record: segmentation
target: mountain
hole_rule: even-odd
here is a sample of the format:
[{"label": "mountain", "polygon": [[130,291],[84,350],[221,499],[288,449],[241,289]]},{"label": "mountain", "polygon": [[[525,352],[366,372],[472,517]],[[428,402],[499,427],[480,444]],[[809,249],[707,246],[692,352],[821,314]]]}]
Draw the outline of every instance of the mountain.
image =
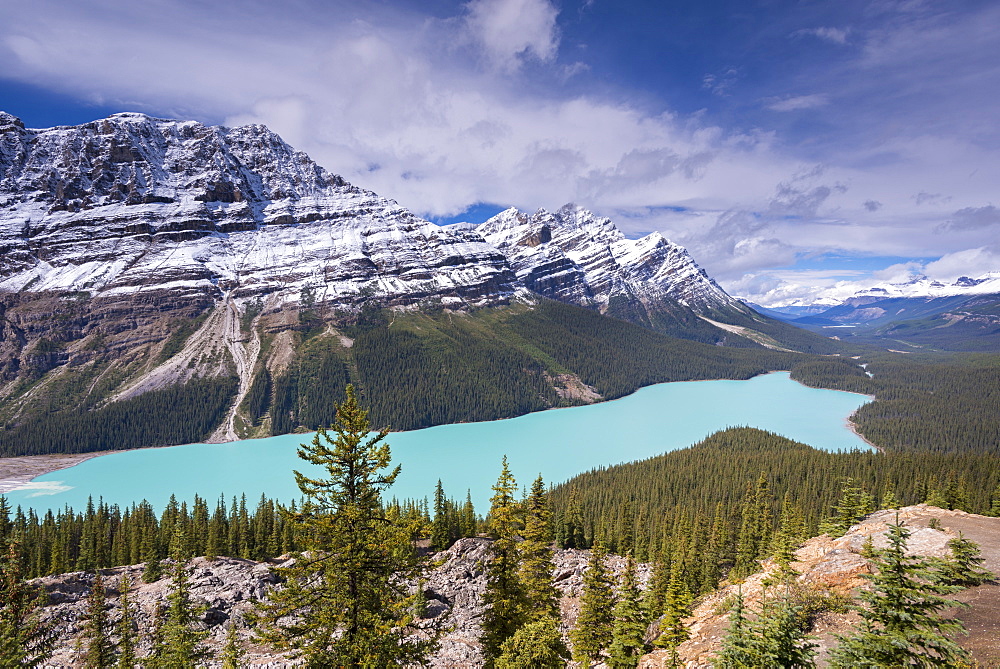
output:
[{"label": "mountain", "polygon": [[948,285],[922,278],[903,284],[889,284],[866,289],[838,304],[821,310],[810,308],[804,316],[802,307],[781,307],[762,311],[768,315],[817,332],[836,335],[848,341],[907,350],[926,349],[953,351],[1000,351],[1000,273],[990,273],[976,279],[963,277]]},{"label": "mountain", "polygon": [[[322,425],[347,381],[366,387],[381,417],[400,429],[458,420],[486,420],[556,405],[605,398],[657,380],[746,373],[776,363],[761,353],[722,353],[715,348],[829,350],[837,344],[759,315],[723,292],[682,248],[655,234],[629,241],[611,222],[574,205],[529,215],[510,209],[479,226],[436,226],[390,200],[345,182],[259,124],[229,129],[126,112],[78,126],[28,130],[14,115],[0,115],[0,455],[17,439],[65,450],[89,450],[135,444],[231,439]],[[607,366],[586,381],[580,369],[623,341],[672,354],[624,373]],[[570,337],[580,348],[574,363],[540,345],[555,328],[585,324]],[[709,353],[597,320],[607,316],[714,347]],[[58,446],[39,429],[57,423],[77,436]],[[97,442],[96,434],[126,422],[136,435]],[[435,397],[389,402],[384,393],[432,393]],[[698,371],[680,360],[713,359]],[[598,330],[616,338],[602,341],[589,334]]]}]

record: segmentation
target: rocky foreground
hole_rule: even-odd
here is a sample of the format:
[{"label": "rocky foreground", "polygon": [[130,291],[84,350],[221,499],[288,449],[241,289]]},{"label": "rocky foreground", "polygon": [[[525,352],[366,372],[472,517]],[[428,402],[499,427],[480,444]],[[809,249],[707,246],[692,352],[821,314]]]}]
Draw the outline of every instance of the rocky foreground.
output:
[{"label": "rocky foreground", "polygon": [[[790,566],[801,574],[796,580],[803,588],[810,589],[817,595],[850,598],[853,592],[867,582],[862,576],[872,571],[870,564],[861,554],[865,542],[870,536],[876,548],[886,548],[885,531],[897,518],[912,532],[907,546],[909,554],[938,557],[949,556],[947,542],[960,533],[980,546],[986,569],[1000,575],[1000,519],[933,507],[921,504],[896,510],[878,510],[838,539],[823,535],[807,540],[796,553],[797,561]],[[750,609],[757,608],[769,576],[777,569],[774,563],[764,562],[764,569],[738,585],[728,584],[699,600],[688,622],[692,637],[678,648],[679,655],[688,669],[711,667],[711,659],[720,648],[728,623],[728,610],[739,587]],[[986,584],[959,592],[954,598],[969,604],[970,608],[947,611],[944,615],[962,620],[970,634],[958,640],[983,667],[1000,666],[1000,584]],[[856,612],[836,613],[827,611],[818,615],[811,632],[818,647],[817,666],[824,667],[831,648],[837,644],[834,635],[852,634],[861,619]],[[643,669],[652,669],[665,666],[666,651],[657,651],[644,657],[639,666]]]},{"label": "rocky foreground", "polygon": [[[945,556],[948,540],[960,533],[981,546],[986,568],[1000,574],[1000,519],[918,505],[894,511],[878,511],[837,539],[823,535],[809,540],[797,551],[799,583],[818,592],[847,598],[866,582],[861,576],[871,570],[868,562],[860,553],[866,539],[871,536],[878,547],[888,525],[898,516],[912,532],[909,549],[918,555]],[[490,539],[462,539],[449,549],[432,557],[424,586],[427,602],[423,626],[443,625],[446,630],[439,651],[428,664],[433,667],[475,667],[484,664],[479,643]],[[217,650],[223,646],[228,625],[235,625],[248,651],[246,661],[250,667],[286,667],[296,663],[251,643],[244,616],[277,580],[270,574],[270,564],[232,558],[196,558],[189,563],[192,598],[207,607],[202,621],[211,632],[208,643]],[[48,614],[60,620],[60,648],[48,667],[76,666],[75,644],[93,576],[79,572],[37,579],[35,583],[49,591]],[[1000,666],[1000,585],[987,584],[961,592],[956,598],[970,604],[970,608],[949,612],[964,622],[970,633],[960,641],[983,666]],[[678,649],[687,667],[708,667],[725,633],[728,604],[736,590],[736,585],[727,585],[699,600],[689,624],[692,637]],[[133,581],[132,600],[138,604],[140,629],[150,629],[155,608],[163,604],[170,589],[169,576],[148,585],[141,582],[142,564],[102,570],[112,622],[118,618],[119,585],[124,574]],[[575,622],[589,550],[562,550],[555,553],[554,582],[562,594],[562,627],[565,633]],[[820,667],[834,641],[833,635],[848,633],[859,619],[856,613],[825,613],[818,615],[813,633],[820,648]],[[745,580],[740,587],[752,607],[760,599],[766,578],[775,566],[766,562],[763,571]],[[665,667],[662,650],[643,657],[641,668]],[[620,575],[624,566],[624,558],[609,556],[609,570]],[[639,564],[640,583],[649,583],[650,567]],[[141,640],[140,653],[149,643]]]}]

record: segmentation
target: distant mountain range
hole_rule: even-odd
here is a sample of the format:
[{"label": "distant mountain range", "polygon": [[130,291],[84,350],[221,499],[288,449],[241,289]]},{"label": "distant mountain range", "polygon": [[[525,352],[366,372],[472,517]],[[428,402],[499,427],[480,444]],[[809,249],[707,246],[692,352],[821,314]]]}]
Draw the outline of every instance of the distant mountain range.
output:
[{"label": "distant mountain range", "polygon": [[751,305],[760,312],[804,328],[856,342],[883,345],[888,341],[909,350],[924,348],[951,350],[1000,350],[1000,272],[992,272],[977,278],[961,277],[951,285],[921,277],[905,283],[874,286],[858,293],[838,304],[796,305],[766,309],[756,305]]}]

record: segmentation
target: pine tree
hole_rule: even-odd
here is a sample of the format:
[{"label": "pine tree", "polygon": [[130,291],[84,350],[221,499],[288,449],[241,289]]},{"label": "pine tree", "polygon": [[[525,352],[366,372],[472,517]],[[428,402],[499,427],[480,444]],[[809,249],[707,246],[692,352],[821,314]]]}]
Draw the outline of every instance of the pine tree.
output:
[{"label": "pine tree", "polygon": [[786,590],[782,598],[771,596],[765,589],[760,609],[753,617],[749,616],[741,591],[737,595],[737,600],[730,615],[730,626],[722,645],[722,650],[714,662],[714,666],[727,669],[740,669],[744,667],[770,667],[792,669],[814,666],[815,645],[807,640],[799,607],[791,603]]},{"label": "pine tree", "polygon": [[636,581],[635,563],[630,554],[627,559],[617,602],[614,609],[614,621],[608,666],[623,669],[635,667],[646,649],[645,638],[647,619],[642,603],[642,597]]},{"label": "pine tree", "polygon": [[116,627],[116,634],[118,638],[118,655],[116,669],[132,669],[137,663],[136,659],[135,636],[137,629],[135,608],[131,600],[131,591],[132,583],[129,575],[124,575],[120,581],[119,588],[121,593],[119,601],[120,617]]},{"label": "pine tree", "polygon": [[10,667],[33,666],[42,663],[52,655],[56,641],[55,631],[51,623],[42,622],[41,609],[44,603],[44,590],[36,595],[22,579],[24,566],[16,531],[8,532],[8,542],[5,553],[0,554],[0,659]]},{"label": "pine tree", "polygon": [[749,489],[745,497],[742,509],[742,518],[736,553],[736,561],[732,570],[734,576],[745,577],[757,570],[757,560],[766,555],[767,543],[772,531],[772,519],[771,512],[772,496],[770,492],[766,475],[762,471],[755,485]]},{"label": "pine tree", "polygon": [[503,457],[501,473],[493,489],[488,525],[490,533],[494,539],[493,556],[488,566],[486,590],[484,594],[484,601],[487,607],[483,618],[483,633],[481,639],[485,655],[489,661],[500,656],[503,643],[509,638],[527,621],[528,613],[523,585],[519,577],[520,563],[518,548],[519,508],[513,497],[517,490],[516,482],[509,470],[506,456]]},{"label": "pine tree", "polygon": [[884,549],[875,549],[868,545],[865,554],[876,569],[876,573],[864,576],[871,582],[871,588],[861,591],[860,597],[867,606],[859,609],[863,620],[860,630],[853,635],[836,637],[840,643],[831,653],[831,667],[923,665],[952,666],[967,660],[967,652],[950,638],[965,630],[959,621],[940,619],[938,612],[959,603],[944,596],[960,590],[961,586],[948,586],[936,582],[937,572],[935,562],[927,558],[906,555],[906,544],[910,533],[896,518],[896,523],[890,525],[886,534],[889,545]]},{"label": "pine tree", "polygon": [[557,621],[552,618],[542,618],[524,625],[501,645],[500,653],[492,665],[496,669],[561,669],[569,658],[569,654],[559,632]]},{"label": "pine tree", "polygon": [[234,622],[231,620],[227,630],[226,641],[222,651],[222,669],[241,669],[245,651],[238,639]]},{"label": "pine tree", "polygon": [[99,571],[94,574],[89,594],[87,598],[87,610],[83,617],[83,627],[81,636],[78,642],[78,647],[82,652],[82,658],[83,666],[89,669],[101,669],[112,667],[114,663],[115,648],[111,638],[106,608],[106,593],[101,575]]},{"label": "pine tree", "polygon": [[190,587],[186,565],[183,561],[176,560],[171,573],[171,591],[167,598],[168,604],[166,612],[159,618],[152,652],[144,661],[144,666],[159,669],[169,669],[193,667],[200,660],[207,658],[208,650],[202,643],[209,633],[207,629],[202,630],[198,629],[200,618],[206,608],[196,606],[191,600]]},{"label": "pine tree", "polygon": [[982,568],[984,560],[976,543],[969,540],[960,532],[958,537],[947,541],[952,556],[942,561],[939,575],[936,580],[946,585],[960,586],[965,588],[977,586],[991,581],[996,577],[993,573]]},{"label": "pine tree", "polygon": [[309,552],[297,553],[294,565],[277,569],[286,587],[271,592],[268,599],[259,604],[256,617],[259,639],[281,650],[293,650],[304,656],[307,667],[389,665],[421,662],[434,643],[410,637],[413,596],[406,592],[403,578],[414,573],[418,562],[408,527],[387,517],[380,496],[398,477],[399,466],[387,471],[391,460],[385,429],[371,435],[367,412],[360,407],[352,386],[348,386],[345,401],[337,407],[333,435],[324,429],[318,430],[310,445],[301,446],[298,457],[326,468],[327,478],[312,479],[297,471],[294,478],[305,499],[297,514],[287,513],[286,522],[294,523]]},{"label": "pine tree", "polygon": [[598,543],[593,547],[587,569],[584,573],[580,612],[575,625],[569,634],[572,645],[573,659],[587,666],[592,662],[598,662],[612,641],[614,620],[613,614],[614,600],[611,583],[604,564],[607,554],[602,545]]},{"label": "pine tree", "polygon": [[669,650],[672,666],[676,666],[678,662],[676,651],[679,645],[689,638],[689,631],[683,620],[691,615],[691,607],[692,597],[683,577],[683,564],[675,561],[671,566],[670,575],[665,596],[663,617],[660,622],[659,627],[661,634],[656,640],[655,645]]},{"label": "pine tree", "polygon": [[536,620],[544,618],[559,619],[559,595],[552,583],[553,562],[551,518],[551,514],[548,508],[547,497],[541,475],[534,481],[526,502],[524,526],[522,533],[524,539],[518,546],[520,561],[519,577],[522,584],[529,620]]}]

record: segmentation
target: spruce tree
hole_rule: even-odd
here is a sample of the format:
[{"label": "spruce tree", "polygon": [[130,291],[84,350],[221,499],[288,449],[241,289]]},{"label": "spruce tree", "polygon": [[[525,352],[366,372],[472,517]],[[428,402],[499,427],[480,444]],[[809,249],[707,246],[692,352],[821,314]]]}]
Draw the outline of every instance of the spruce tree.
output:
[{"label": "spruce tree", "polygon": [[800,508],[791,501],[790,495],[786,493],[783,500],[781,518],[779,529],[772,543],[772,556],[779,568],[779,578],[786,578],[795,574],[790,565],[794,560],[794,551],[805,537],[804,523]]},{"label": "spruce tree", "polygon": [[0,662],[9,667],[35,666],[42,663],[52,655],[57,640],[52,623],[43,622],[40,612],[45,600],[44,590],[35,595],[22,578],[24,565],[15,530],[8,534],[8,541],[5,552],[0,553]]},{"label": "spruce tree", "polygon": [[523,539],[518,546],[520,561],[520,570],[519,577],[522,584],[529,619],[534,620],[545,618],[559,619],[559,595],[552,582],[553,562],[551,514],[548,508],[547,495],[541,475],[534,481],[525,505]]},{"label": "spruce tree", "polygon": [[110,634],[109,623],[106,608],[106,593],[100,571],[94,574],[90,590],[86,600],[87,608],[83,618],[83,627],[81,635],[78,641],[78,647],[81,652],[83,666],[89,669],[103,669],[114,666],[115,647]]},{"label": "spruce tree", "polygon": [[497,482],[494,486],[488,523],[489,532],[494,539],[493,556],[488,566],[486,590],[484,594],[486,609],[483,619],[483,633],[481,638],[485,656],[490,662],[501,655],[501,647],[528,619],[527,601],[520,577],[520,555],[517,547],[520,527],[519,516],[519,507],[514,498],[517,489],[516,482],[510,472],[505,455],[502,462],[502,470]]},{"label": "spruce tree", "polygon": [[471,497],[471,490],[467,489],[467,494],[465,502],[462,507],[460,517],[461,532],[463,537],[475,537],[478,529],[476,515],[473,503]]},{"label": "spruce tree", "polygon": [[750,632],[745,603],[741,589],[738,589],[733,605],[730,610],[726,635],[723,639],[720,651],[713,661],[713,666],[719,669],[737,669],[745,667],[763,666],[763,659],[756,651],[753,645],[754,640]]},{"label": "spruce tree", "polygon": [[692,597],[683,577],[683,564],[675,561],[671,566],[670,574],[665,595],[663,616],[659,624],[660,636],[656,639],[655,645],[669,650],[672,666],[676,666],[678,662],[676,651],[679,645],[689,638],[689,631],[683,620],[691,615],[691,609]]},{"label": "spruce tree", "polygon": [[631,555],[628,555],[616,605],[613,612],[614,620],[608,665],[617,669],[627,669],[637,666],[639,659],[646,651],[645,636],[647,625],[647,618],[642,602],[641,594],[636,580],[635,563]]},{"label": "spruce tree", "polygon": [[137,664],[135,642],[135,635],[137,631],[136,614],[135,607],[131,600],[131,591],[132,583],[129,575],[124,575],[120,581],[119,589],[121,593],[119,601],[120,615],[116,628],[118,656],[116,665],[116,669],[131,669]]},{"label": "spruce tree", "polygon": [[581,597],[581,607],[575,626],[569,633],[572,649],[573,659],[587,666],[592,662],[599,662],[612,641],[614,621],[613,611],[614,601],[612,586],[604,563],[607,553],[601,544],[597,543],[592,549],[587,569],[583,576],[583,591]]},{"label": "spruce tree", "polygon": [[849,477],[844,480],[838,502],[834,509],[835,515],[829,518],[820,525],[820,531],[834,537],[842,536],[850,527],[872,511],[874,505],[872,496],[864,490],[856,479]]},{"label": "spruce tree", "polygon": [[492,664],[495,669],[561,669],[569,658],[569,653],[560,634],[557,621],[552,618],[542,618],[523,625],[509,638],[501,646],[499,655]]},{"label": "spruce tree", "polygon": [[222,669],[241,669],[243,660],[246,653],[238,638],[234,621],[231,620],[228,626],[227,631],[225,644],[222,650]]},{"label": "spruce tree", "polygon": [[976,543],[969,540],[960,532],[958,537],[947,541],[951,556],[942,561],[937,580],[946,585],[960,586],[965,588],[977,586],[991,581],[996,577],[993,573],[982,568],[984,560]]},{"label": "spruce tree", "polygon": [[441,481],[442,480],[438,479],[434,495],[434,516],[431,531],[431,548],[436,551],[441,551],[448,548],[450,536],[446,501]]},{"label": "spruce tree", "polygon": [[772,529],[771,507],[773,499],[770,492],[766,475],[762,472],[754,486],[748,489],[742,508],[742,517],[736,552],[736,560],[732,571],[735,577],[744,577],[756,572],[758,565],[757,560],[766,555],[768,542]]},{"label": "spruce tree", "polygon": [[311,478],[296,470],[295,481],[306,499],[297,513],[286,515],[286,522],[294,523],[307,551],[295,554],[294,564],[276,570],[286,587],[274,590],[258,606],[256,617],[259,639],[281,650],[292,650],[304,657],[307,667],[390,665],[421,662],[434,643],[410,636],[413,596],[407,593],[404,578],[414,574],[418,563],[408,527],[387,517],[380,497],[398,477],[399,467],[390,469],[390,448],[383,442],[389,431],[385,429],[371,435],[367,411],[361,408],[352,386],[348,386],[344,402],[337,406],[334,427],[318,430],[311,443],[298,449],[299,458],[326,468],[326,478]]},{"label": "spruce tree", "polygon": [[959,621],[942,619],[938,614],[942,610],[957,605],[958,601],[945,597],[962,588],[937,583],[937,563],[931,559],[906,555],[906,544],[910,533],[896,518],[896,522],[890,525],[886,534],[889,545],[884,549],[875,549],[868,545],[864,553],[876,569],[875,574],[865,575],[872,587],[861,591],[860,598],[867,605],[859,609],[863,620],[859,631],[852,635],[838,637],[839,644],[831,654],[831,667],[935,665],[952,666],[967,661],[968,653],[950,638],[965,630]]},{"label": "spruce tree", "polygon": [[144,666],[159,669],[169,669],[193,667],[201,660],[206,659],[209,653],[203,642],[210,632],[206,629],[198,629],[205,607],[196,606],[191,600],[190,587],[186,565],[183,561],[175,560],[171,574],[171,591],[168,595],[166,612],[159,618],[152,652],[144,661]]},{"label": "spruce tree", "polygon": [[787,669],[794,669],[814,666],[815,644],[810,643],[803,628],[800,607],[791,604],[786,594],[780,599],[769,595],[766,590],[762,596],[761,609],[754,615],[748,611],[741,591],[738,590],[735,602],[730,614],[729,627],[720,652],[712,664],[719,669],[742,669],[748,667],[771,667]]}]

